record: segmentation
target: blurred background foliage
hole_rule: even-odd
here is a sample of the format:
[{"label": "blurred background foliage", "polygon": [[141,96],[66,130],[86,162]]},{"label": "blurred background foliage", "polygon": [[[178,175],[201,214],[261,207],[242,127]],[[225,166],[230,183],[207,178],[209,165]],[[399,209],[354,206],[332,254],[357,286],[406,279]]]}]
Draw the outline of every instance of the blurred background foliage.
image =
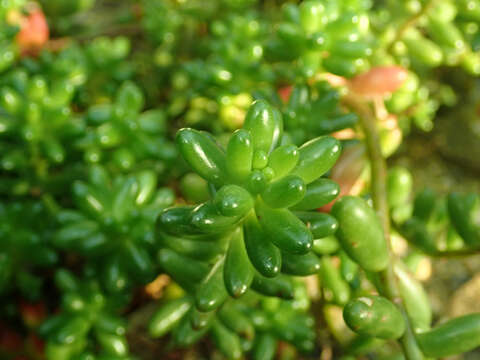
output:
[{"label": "blurred background foliage", "polygon": [[[153,253],[156,246],[148,224],[162,208],[175,202],[203,201],[205,187],[179,158],[172,140],[177,129],[185,125],[213,132],[221,143],[230,132],[240,127],[253,99],[266,99],[281,109],[291,141],[298,144],[316,136],[356,128],[356,118],[339,100],[343,90],[315,76],[327,73],[349,80],[375,66],[399,65],[408,71],[408,79],[396,93],[386,95],[384,111],[395,117],[393,128],[383,128],[389,166],[400,165],[411,170],[415,193],[428,186],[443,195],[455,190],[480,193],[480,1],[471,0],[365,0],[325,1],[333,10],[318,29],[317,19],[299,18],[298,1],[262,0],[42,0],[37,2],[2,0],[0,10],[0,265],[15,270],[0,273],[0,359],[38,359],[39,339],[32,335],[39,319],[58,310],[60,294],[54,287],[54,266],[63,265],[75,273],[98,274],[98,281],[117,275],[112,284],[126,278],[121,290],[108,288],[111,293],[127,289],[128,295],[118,301],[129,324],[127,335],[131,354],[141,359],[214,359],[222,357],[208,339],[187,350],[171,350],[165,340],[153,340],[146,334],[146,325],[156,306],[152,300],[179,289],[167,285],[168,279],[148,267],[140,276],[137,268],[125,268],[120,255],[96,258],[89,255],[88,245],[71,253],[68,240],[51,234],[79,222],[90,222],[96,240],[108,249],[128,248],[115,242],[129,231],[135,231],[135,247]],[[436,319],[480,311],[480,257],[435,259],[418,255],[415,275],[427,286]],[[102,193],[112,197],[127,183],[151,181],[157,191],[144,202],[131,201],[137,224],[121,227],[129,216],[112,211],[111,219],[100,218],[80,200],[84,190],[96,183],[89,173],[91,166],[100,166],[110,176]],[[317,331],[326,349],[336,347],[324,327],[323,314],[318,313]],[[287,344],[282,342],[281,359],[300,358]],[[464,355],[463,359],[479,359],[479,351]],[[26,250],[18,251],[12,240],[22,242]],[[312,302],[320,301],[316,289],[313,285]],[[62,214],[64,220],[52,219],[50,213]],[[333,355],[325,350],[320,357],[327,360]],[[108,232],[96,229],[108,223]],[[406,241],[399,240],[400,253]],[[130,279],[130,274],[138,274],[140,279]],[[51,303],[38,300],[47,297]]]}]

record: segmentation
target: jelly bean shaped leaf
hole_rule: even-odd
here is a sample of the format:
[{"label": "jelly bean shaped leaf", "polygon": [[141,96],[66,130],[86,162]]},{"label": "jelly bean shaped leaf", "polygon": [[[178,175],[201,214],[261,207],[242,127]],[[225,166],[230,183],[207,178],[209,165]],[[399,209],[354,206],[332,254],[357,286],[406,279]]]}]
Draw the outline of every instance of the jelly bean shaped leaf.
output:
[{"label": "jelly bean shaped leaf", "polygon": [[389,260],[389,254],[385,238],[379,221],[373,209],[361,198],[350,196],[345,196],[336,202],[332,209],[332,213],[338,221],[339,225],[336,235],[347,254],[362,267],[369,271],[381,271],[387,267]]},{"label": "jelly bean shaped leaf", "polygon": [[349,302],[345,307],[343,312],[345,321],[352,330],[362,335],[371,336],[386,339],[396,339],[402,336],[405,331],[405,321],[400,311],[395,305],[385,298],[378,296],[363,296]]},{"label": "jelly bean shaped leaf", "polygon": [[226,157],[224,152],[210,137],[199,131],[187,128],[185,128],[178,131],[176,138],[177,144],[182,155],[189,165],[201,176],[216,186],[220,186],[225,183],[227,179],[226,164]]},{"label": "jelly bean shaped leaf", "polygon": [[225,286],[228,292],[232,297],[237,298],[243,295],[248,289],[253,279],[254,271],[249,260],[245,246],[242,228],[239,227],[233,232],[225,259],[224,270],[224,278]]},{"label": "jelly bean shaped leaf", "polygon": [[327,172],[334,164],[338,158],[341,152],[341,145],[337,139],[330,137],[319,137],[304,144],[299,148],[300,158],[298,163],[290,174],[299,176],[308,184],[312,182]]}]

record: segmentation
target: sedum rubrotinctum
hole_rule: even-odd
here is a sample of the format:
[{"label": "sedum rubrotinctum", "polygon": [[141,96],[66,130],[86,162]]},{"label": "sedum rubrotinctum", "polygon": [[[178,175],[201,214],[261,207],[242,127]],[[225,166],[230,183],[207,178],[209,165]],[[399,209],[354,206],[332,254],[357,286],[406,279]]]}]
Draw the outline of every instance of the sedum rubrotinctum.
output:
[{"label": "sedum rubrotinctum", "polygon": [[[300,146],[282,143],[283,124],[280,112],[263,100],[257,100],[252,104],[247,113],[243,127],[232,134],[224,150],[210,134],[188,128],[179,129],[176,140],[180,152],[190,167],[208,182],[211,192],[211,199],[195,206],[178,206],[165,209],[157,219],[157,236],[165,246],[159,253],[159,261],[164,270],[183,286],[192,289],[197,310],[204,312],[213,311],[223,304],[229,296],[237,298],[246,293],[249,288],[266,295],[285,297],[283,282],[289,275],[304,276],[318,272],[321,260],[311,251],[314,239],[332,235],[338,227],[337,220],[328,214],[315,211],[338,196],[339,188],[336,183],[322,176],[333,166],[341,152],[341,144],[337,139],[327,136],[318,137]],[[196,262],[207,264],[204,272],[191,271],[192,275],[184,276]]]}]

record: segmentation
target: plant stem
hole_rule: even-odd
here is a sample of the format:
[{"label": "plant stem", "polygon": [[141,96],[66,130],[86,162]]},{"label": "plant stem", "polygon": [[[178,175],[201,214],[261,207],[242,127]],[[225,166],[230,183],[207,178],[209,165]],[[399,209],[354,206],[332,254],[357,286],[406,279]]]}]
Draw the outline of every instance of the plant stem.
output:
[{"label": "plant stem", "polygon": [[406,237],[405,238],[409,243],[412,246],[417,248],[427,255],[431,257],[442,258],[461,258],[471,256],[480,253],[480,246],[473,246],[469,248],[465,248],[452,250],[439,250],[433,251],[419,246],[412,240]]},{"label": "plant stem", "polygon": [[422,16],[426,15],[435,2],[435,0],[429,0],[422,8],[418,13],[414,14],[405,21],[398,29],[392,41],[388,47],[388,52],[392,52],[393,48],[397,42],[401,40],[403,36],[408,29],[416,24],[418,20],[420,20]]},{"label": "plant stem", "polygon": [[390,220],[386,186],[387,165],[381,151],[379,134],[377,128],[377,120],[369,106],[364,102],[352,95],[346,95],[343,99],[344,103],[356,111],[359,116],[359,121],[364,133],[367,152],[370,161],[371,181],[371,193],[374,207],[380,219],[390,256],[390,260],[386,269],[378,274],[381,285],[378,290],[378,292],[389,299],[398,306],[402,313],[405,320],[407,330],[400,340],[406,360],[419,360],[424,358],[416,342],[412,327],[405,310],[399,291],[396,278],[394,274],[393,265],[395,261],[395,256],[392,251],[390,237]]},{"label": "plant stem", "polygon": [[60,211],[60,207],[55,200],[51,194],[45,193],[41,196],[41,199],[47,209],[50,213],[51,215],[55,215]]},{"label": "plant stem", "polygon": [[434,4],[435,0],[429,0],[422,8],[421,10],[410,17],[399,27],[396,33],[394,38],[389,45],[387,51],[391,52],[395,43],[401,40],[404,34],[410,27],[415,25],[419,21],[421,17],[427,14],[427,13]]}]

